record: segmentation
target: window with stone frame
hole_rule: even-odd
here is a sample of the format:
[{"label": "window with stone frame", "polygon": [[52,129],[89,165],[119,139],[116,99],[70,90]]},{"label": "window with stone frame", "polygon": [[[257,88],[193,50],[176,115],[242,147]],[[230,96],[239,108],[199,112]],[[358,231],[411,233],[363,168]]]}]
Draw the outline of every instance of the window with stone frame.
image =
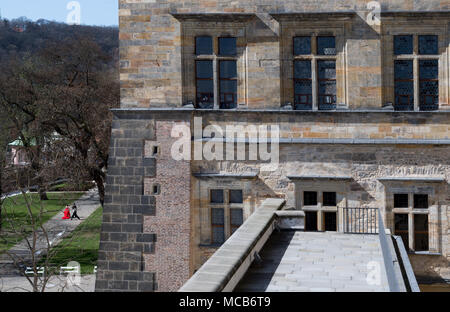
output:
[{"label": "window with stone frame", "polygon": [[211,218],[211,243],[215,245],[220,245],[242,225],[244,220],[243,209],[243,205],[244,203],[242,190],[238,189],[210,189],[210,196]]},{"label": "window with stone frame", "polygon": [[402,239],[406,249],[417,252],[424,251],[429,251],[429,200],[429,194],[411,193],[393,193],[394,201],[393,207],[394,217],[394,234],[400,236]]},{"label": "window with stone frame", "polygon": [[305,212],[305,231],[338,231],[337,216],[337,199],[336,192],[324,191],[314,191],[306,190],[302,192],[302,208]]},{"label": "window with stone frame", "polygon": [[[336,108],[337,95],[336,80],[336,38],[333,36],[298,36],[293,38],[294,70],[293,69],[294,97],[294,108],[297,110],[313,110],[313,102],[316,102],[319,110],[331,110]],[[314,42],[316,47],[311,47]]]}]

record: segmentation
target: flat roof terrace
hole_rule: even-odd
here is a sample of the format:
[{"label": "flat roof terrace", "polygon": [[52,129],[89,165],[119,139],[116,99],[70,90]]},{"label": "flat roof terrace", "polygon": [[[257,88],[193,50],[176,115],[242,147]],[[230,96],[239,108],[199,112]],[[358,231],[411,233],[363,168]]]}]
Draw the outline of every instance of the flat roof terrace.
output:
[{"label": "flat roof terrace", "polygon": [[269,239],[259,254],[260,259],[255,260],[234,290],[238,292],[274,292],[278,291],[289,292],[318,292],[322,291],[329,292],[343,291],[386,292],[390,290],[384,269],[383,257],[378,235],[347,234],[330,232],[321,233],[315,232],[289,231],[274,231]]}]

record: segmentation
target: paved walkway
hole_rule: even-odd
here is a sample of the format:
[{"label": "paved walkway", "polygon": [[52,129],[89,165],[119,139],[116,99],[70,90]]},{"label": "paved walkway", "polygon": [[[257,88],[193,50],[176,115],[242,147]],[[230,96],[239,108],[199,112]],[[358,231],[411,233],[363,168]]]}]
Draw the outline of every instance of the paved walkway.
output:
[{"label": "paved walkway", "polygon": [[[55,276],[50,279],[46,286],[45,292],[95,292],[95,275],[82,275],[79,280],[73,278],[73,280],[78,282],[76,284],[70,283],[68,278],[64,276]],[[31,292],[32,288],[31,285],[25,277],[0,277],[0,292]]]},{"label": "paved walkway", "polygon": [[[76,219],[72,220],[62,220],[63,213],[63,209],[46,223],[44,226],[47,232],[51,246],[57,245],[60,240],[69,234],[80,224],[94,212],[100,205],[98,193],[96,189],[87,192],[79,199],[75,202],[78,208],[78,214],[81,220]],[[11,257],[6,254],[0,254],[0,276],[17,275],[20,273],[15,268]],[[8,251],[15,256],[26,260],[31,258],[31,252],[27,246],[26,239],[14,246]],[[36,255],[40,256],[46,251],[48,244],[42,231],[38,231],[38,238],[37,242]],[[30,242],[32,242],[32,236],[28,237]]]},{"label": "paved walkway", "polygon": [[[274,232],[260,253],[261,261],[258,263],[254,262],[234,291],[243,292],[265,291],[270,292],[282,291],[303,292],[313,291],[317,292],[354,291],[375,292],[388,291],[388,286],[384,268],[384,264],[378,235],[363,235],[328,232],[324,233],[314,232]],[[368,282],[367,278],[377,264],[379,264],[380,275],[379,284],[373,284],[373,279]]]}]

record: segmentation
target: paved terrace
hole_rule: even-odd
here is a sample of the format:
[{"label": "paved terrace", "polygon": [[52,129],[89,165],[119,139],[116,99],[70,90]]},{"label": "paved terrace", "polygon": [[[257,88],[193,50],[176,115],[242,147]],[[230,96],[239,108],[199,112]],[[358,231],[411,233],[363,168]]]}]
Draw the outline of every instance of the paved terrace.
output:
[{"label": "paved terrace", "polygon": [[[341,291],[360,291],[375,292],[390,291],[384,269],[382,250],[380,246],[378,235],[362,235],[356,234],[301,232],[279,232],[275,231],[270,238],[260,253],[261,261],[255,261],[234,290],[240,292],[266,292],[285,291],[306,292],[311,291],[315,292],[322,291],[330,292]],[[367,281],[368,273],[375,268],[369,266],[372,261],[377,264],[380,271],[380,284],[370,285]]]}]

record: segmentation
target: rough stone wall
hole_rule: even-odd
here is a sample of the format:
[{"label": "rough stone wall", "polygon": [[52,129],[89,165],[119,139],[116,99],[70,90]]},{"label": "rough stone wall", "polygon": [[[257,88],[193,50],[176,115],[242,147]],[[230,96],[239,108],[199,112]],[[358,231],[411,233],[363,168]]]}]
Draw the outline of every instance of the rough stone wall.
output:
[{"label": "rough stone wall", "polygon": [[[366,21],[368,13],[374,11],[368,7],[369,0],[349,0],[345,1],[327,0],[278,0],[274,1],[262,0],[240,1],[210,0],[190,2],[174,0],[119,0],[120,10],[120,52],[122,107],[179,107],[188,100],[183,95],[186,90],[181,73],[183,69],[182,58],[183,49],[189,45],[183,38],[181,23],[170,13],[257,13],[257,19],[249,23],[246,29],[247,48],[244,56],[246,63],[246,106],[250,108],[277,108],[286,101],[293,101],[283,96],[280,83],[289,75],[282,65],[284,60],[283,45],[279,44],[283,36],[283,31],[280,27],[280,22],[275,20],[270,14],[292,12],[356,12],[344,34],[345,46],[345,67],[338,71],[346,75],[345,86],[338,91],[338,95],[347,92],[346,96],[339,96],[349,108],[370,107],[380,108],[389,97],[382,93],[391,91],[382,87],[383,72],[390,69],[384,67],[382,52],[385,48],[380,35],[382,31],[379,26],[369,25]],[[384,0],[379,2],[382,11],[448,11],[450,7],[449,2],[438,0]],[[438,25],[448,29],[448,20],[442,19],[420,20],[421,25]],[[322,29],[336,26],[336,20],[321,17]],[[441,99],[441,105],[449,105],[448,90],[446,97]],[[442,51],[449,47],[448,39],[444,38]],[[208,25],[204,23],[199,26],[208,29]]]},{"label": "rough stone wall", "polygon": [[144,254],[154,253],[155,234],[143,234],[143,221],[145,215],[155,215],[155,201],[153,197],[144,195],[143,184],[144,176],[154,174],[154,164],[148,163],[144,160],[144,141],[154,139],[153,123],[148,120],[121,120],[114,118],[112,128],[112,134],[110,146],[105,201],[98,259],[98,270],[96,282],[96,291],[153,291],[155,286],[154,279],[154,272],[145,272]]},{"label": "rough stone wall", "polygon": [[[172,121],[156,121],[156,139],[155,143],[161,150],[155,158],[156,164],[156,175],[152,177],[146,177],[144,184],[144,193],[151,196],[155,191],[155,187],[159,188],[158,194],[154,195],[156,199],[156,216],[144,216],[144,233],[151,233],[157,236],[154,253],[145,255],[145,271],[156,272],[157,291],[177,291],[190,276],[190,235],[191,229],[190,212],[190,162],[185,160],[175,161],[171,155],[171,147],[176,138],[171,137],[171,132],[174,125],[185,125],[189,130],[189,123]],[[146,148],[145,157],[152,157],[153,153],[152,148]],[[154,145],[147,142],[146,146],[150,147]]]}]

